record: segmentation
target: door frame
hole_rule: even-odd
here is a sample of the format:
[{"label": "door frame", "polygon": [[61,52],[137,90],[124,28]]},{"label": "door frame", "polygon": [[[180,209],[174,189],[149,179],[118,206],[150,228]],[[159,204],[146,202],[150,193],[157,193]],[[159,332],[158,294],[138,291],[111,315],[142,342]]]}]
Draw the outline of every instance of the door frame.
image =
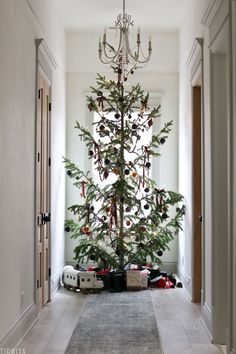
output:
[{"label": "door frame", "polygon": [[[201,305],[203,309],[205,301],[205,226],[204,222],[205,208],[205,133],[204,110],[204,42],[203,38],[195,38],[187,61],[185,66],[189,69],[190,79],[190,86],[192,98],[191,104],[192,106],[192,126],[193,124],[193,90],[194,86],[201,86],[201,214],[202,218],[201,227],[201,300]],[[192,272],[191,279],[191,290],[192,300],[194,303],[195,299],[194,288],[196,284],[195,283],[194,266],[195,262],[195,246],[194,231],[194,227],[192,228],[191,255]],[[194,214],[194,182],[193,177],[194,167],[193,165],[194,161],[192,161],[192,197],[193,195],[192,211]],[[196,215],[192,215],[192,223],[194,224],[195,216]],[[192,136],[192,145],[193,143],[193,134]]]},{"label": "door frame", "polygon": [[[37,204],[37,175],[38,153],[37,131],[38,113],[37,115],[38,107],[38,84],[39,86],[38,78],[40,74],[47,84],[49,88],[49,96],[51,103],[52,93],[53,72],[56,67],[56,63],[44,39],[40,38],[35,40],[36,50],[36,61],[35,84],[35,214],[35,218],[34,227],[35,231],[34,242],[34,249],[35,247],[34,256],[34,300],[38,310],[41,308],[39,301],[37,291],[37,282],[38,260],[38,242],[37,229],[38,225]],[[49,267],[51,270],[51,237],[49,237]],[[49,273],[49,297],[49,301],[51,298],[51,277]],[[49,132],[49,141],[51,141],[51,130],[49,124],[48,134]],[[49,184],[51,187],[51,174],[49,168]],[[51,120],[51,112],[49,109],[49,123]],[[51,147],[49,143],[49,156],[51,156]],[[50,191],[49,193],[49,208],[50,206]],[[49,235],[51,232],[51,225],[49,225],[50,230]]]}]

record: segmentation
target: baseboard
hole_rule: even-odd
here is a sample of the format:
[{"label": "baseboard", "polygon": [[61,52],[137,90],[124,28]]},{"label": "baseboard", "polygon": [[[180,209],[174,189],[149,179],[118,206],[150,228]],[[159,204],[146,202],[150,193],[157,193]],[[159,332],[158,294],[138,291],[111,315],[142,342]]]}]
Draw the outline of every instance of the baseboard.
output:
[{"label": "baseboard", "polygon": [[212,319],[212,312],[209,306],[205,303],[204,303],[202,307],[201,316],[201,320],[204,327],[205,328],[208,335],[211,341],[213,340],[213,336]]},{"label": "baseboard", "polygon": [[36,304],[30,304],[20,316],[19,318],[12,327],[7,334],[1,341],[0,344],[0,348],[15,348],[22,339],[33,325],[37,319],[37,311]]},{"label": "baseboard", "polygon": [[160,265],[160,269],[161,268],[165,271],[169,273],[177,273],[177,262],[164,262]]},{"label": "baseboard", "polygon": [[177,274],[179,278],[183,284],[183,286],[185,289],[190,299],[192,299],[192,289],[191,278],[179,264],[177,266]]},{"label": "baseboard", "polygon": [[53,276],[52,274],[51,281],[51,300],[53,299],[61,285],[61,279],[62,271],[60,271],[56,272]]}]

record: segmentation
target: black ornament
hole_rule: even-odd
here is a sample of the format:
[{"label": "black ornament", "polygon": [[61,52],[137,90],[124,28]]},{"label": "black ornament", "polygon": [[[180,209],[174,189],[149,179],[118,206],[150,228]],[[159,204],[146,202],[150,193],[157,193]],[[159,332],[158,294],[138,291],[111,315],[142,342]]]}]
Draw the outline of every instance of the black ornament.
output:
[{"label": "black ornament", "polygon": [[115,252],[117,256],[120,256],[121,252],[119,247],[117,245]]},{"label": "black ornament", "polygon": [[118,71],[118,75],[119,73],[121,76],[122,72],[122,71],[119,67]]},{"label": "black ornament", "polygon": [[110,160],[109,159],[105,159],[104,162],[107,166],[110,162]]},{"label": "black ornament", "polygon": [[137,124],[134,123],[132,126],[132,129],[135,130],[138,128]]},{"label": "black ornament", "polygon": [[168,217],[169,216],[165,213],[163,213],[162,216],[163,219],[167,219]]},{"label": "black ornament", "polygon": [[89,152],[89,156],[93,156],[94,154],[93,150],[90,150]]},{"label": "black ornament", "polygon": [[91,206],[90,209],[92,213],[94,210],[94,206]]},{"label": "black ornament", "polygon": [[129,72],[132,74],[134,74],[134,71],[132,70]]},{"label": "black ornament", "polygon": [[150,190],[147,186],[144,190],[145,193],[149,193]]},{"label": "black ornament", "polygon": [[66,226],[65,229],[66,232],[70,232],[70,227],[68,226]]},{"label": "black ornament", "polygon": [[107,219],[107,218],[104,214],[103,218],[105,222]]},{"label": "black ornament", "polygon": [[146,162],[146,167],[149,168],[151,167],[151,163],[150,162]]},{"label": "black ornament", "polygon": [[104,130],[105,128],[105,126],[104,125],[100,125],[100,130]]},{"label": "black ornament", "polygon": [[90,255],[90,260],[94,261],[96,258],[96,256],[94,255]]},{"label": "black ornament", "polygon": [[69,169],[67,172],[68,177],[69,176],[73,175],[72,174],[72,173]]},{"label": "black ornament", "polygon": [[164,144],[166,140],[165,138],[161,138],[160,141],[161,144]]},{"label": "black ornament", "polygon": [[139,215],[138,214],[137,210],[135,213],[135,216]]},{"label": "black ornament", "polygon": [[130,115],[129,113],[128,118],[131,119],[132,117],[131,113]]},{"label": "black ornament", "polygon": [[160,249],[157,253],[157,254],[160,258],[163,254],[163,251],[161,250]]},{"label": "black ornament", "polygon": [[120,114],[118,113],[116,113],[114,117],[117,119],[121,118],[120,117]]},{"label": "black ornament", "polygon": [[125,169],[124,171],[125,175],[129,175],[130,172],[129,169]]},{"label": "black ornament", "polygon": [[144,244],[143,243],[139,243],[138,247],[139,245],[139,248],[143,248],[144,246]]},{"label": "black ornament", "polygon": [[149,208],[149,204],[145,204],[144,207],[145,210],[148,210]]}]

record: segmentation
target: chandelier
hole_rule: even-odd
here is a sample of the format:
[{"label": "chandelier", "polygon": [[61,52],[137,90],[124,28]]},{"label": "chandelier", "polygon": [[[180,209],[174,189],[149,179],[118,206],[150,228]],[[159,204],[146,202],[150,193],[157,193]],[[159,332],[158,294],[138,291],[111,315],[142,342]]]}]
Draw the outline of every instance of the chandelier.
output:
[{"label": "chandelier", "polygon": [[133,26],[133,21],[131,15],[126,14],[125,5],[125,0],[123,0],[123,13],[118,15],[114,26],[109,29],[114,29],[119,31],[119,40],[117,49],[114,48],[107,40],[106,28],[104,31],[103,40],[99,39],[99,57],[102,63],[111,65],[117,70],[118,74],[118,78],[119,82],[126,81],[129,73],[133,73],[135,69],[143,67],[149,60],[151,56],[152,48],[151,42],[151,38],[149,38],[148,45],[148,54],[145,56],[143,53],[141,46],[140,30],[138,28],[137,35],[136,44],[134,48],[131,48],[129,38],[130,27]]}]

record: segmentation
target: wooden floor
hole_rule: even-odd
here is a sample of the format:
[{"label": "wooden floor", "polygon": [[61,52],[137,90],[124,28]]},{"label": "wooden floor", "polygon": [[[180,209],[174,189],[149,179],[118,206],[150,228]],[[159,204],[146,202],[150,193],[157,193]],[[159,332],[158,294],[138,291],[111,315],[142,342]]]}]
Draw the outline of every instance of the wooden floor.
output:
[{"label": "wooden floor", "polygon": [[[190,302],[187,297],[184,289],[179,288],[177,289],[155,289],[151,291],[154,307],[156,317],[164,354],[219,354],[224,351],[220,348],[211,344],[204,328],[201,324],[199,306]],[[18,346],[25,349],[25,354],[59,354],[64,353],[75,326],[78,320],[81,310],[86,299],[86,295],[61,289],[50,304],[46,305],[40,313],[38,320],[22,342]]]}]

